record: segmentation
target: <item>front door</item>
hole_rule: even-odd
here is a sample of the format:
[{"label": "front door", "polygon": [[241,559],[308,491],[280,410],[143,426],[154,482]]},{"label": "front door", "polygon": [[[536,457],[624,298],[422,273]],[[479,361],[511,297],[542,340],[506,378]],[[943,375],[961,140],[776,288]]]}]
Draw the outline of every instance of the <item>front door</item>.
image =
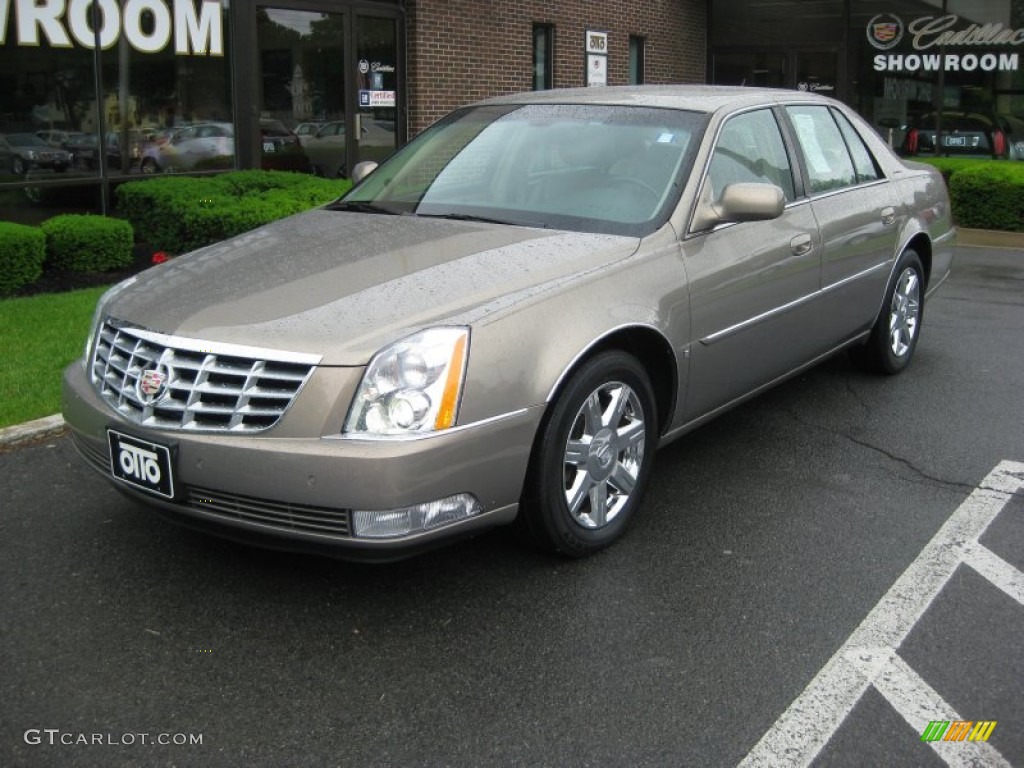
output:
[{"label": "front door", "polygon": [[787,205],[782,215],[768,224],[757,222],[726,224],[688,239],[683,247],[686,272],[690,280],[692,335],[690,374],[684,417],[687,422],[697,420],[747,394],[760,385],[786,373],[815,354],[816,303],[812,300],[820,285],[820,239],[813,211],[806,199],[796,199],[793,164],[785,145],[776,115],[767,108],[731,116],[721,130],[701,192],[702,200],[717,201],[728,186],[737,183],[768,183],[782,188]]}]

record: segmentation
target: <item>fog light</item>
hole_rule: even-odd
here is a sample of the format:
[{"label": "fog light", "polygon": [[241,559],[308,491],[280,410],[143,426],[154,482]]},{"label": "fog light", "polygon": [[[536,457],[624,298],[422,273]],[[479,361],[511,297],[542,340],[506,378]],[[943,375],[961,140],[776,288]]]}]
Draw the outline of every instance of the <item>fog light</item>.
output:
[{"label": "fog light", "polygon": [[483,510],[476,498],[469,494],[458,494],[441,500],[394,510],[374,511],[355,510],[352,514],[353,529],[356,536],[366,538],[388,538],[402,536],[432,529],[477,515]]}]

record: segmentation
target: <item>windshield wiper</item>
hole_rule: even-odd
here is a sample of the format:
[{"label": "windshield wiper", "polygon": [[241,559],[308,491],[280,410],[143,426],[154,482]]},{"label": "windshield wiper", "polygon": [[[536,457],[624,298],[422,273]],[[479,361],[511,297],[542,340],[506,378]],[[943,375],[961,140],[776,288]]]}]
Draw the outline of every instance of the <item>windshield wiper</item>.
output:
[{"label": "windshield wiper", "polygon": [[390,215],[399,215],[405,212],[383,207],[373,202],[361,201],[340,201],[327,206],[330,210],[368,213]]},{"label": "windshield wiper", "polygon": [[416,215],[423,217],[462,221],[485,223],[508,225],[516,225],[516,222],[505,220],[469,214],[459,213],[446,213],[442,214],[422,213],[417,213]]}]

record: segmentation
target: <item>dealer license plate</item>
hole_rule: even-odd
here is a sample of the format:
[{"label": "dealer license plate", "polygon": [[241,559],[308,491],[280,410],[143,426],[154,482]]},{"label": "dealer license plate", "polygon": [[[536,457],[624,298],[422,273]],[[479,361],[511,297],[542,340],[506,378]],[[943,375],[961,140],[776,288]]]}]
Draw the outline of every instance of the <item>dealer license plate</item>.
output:
[{"label": "dealer license plate", "polygon": [[944,136],[944,145],[950,147],[967,147],[967,136],[948,136]]},{"label": "dealer license plate", "polygon": [[107,430],[112,472],[115,478],[135,487],[165,498],[174,498],[174,481],[169,447],[147,441],[112,430]]},{"label": "dealer license plate", "polygon": [[262,147],[264,152],[271,153],[276,151],[276,145],[272,142],[263,142]]}]

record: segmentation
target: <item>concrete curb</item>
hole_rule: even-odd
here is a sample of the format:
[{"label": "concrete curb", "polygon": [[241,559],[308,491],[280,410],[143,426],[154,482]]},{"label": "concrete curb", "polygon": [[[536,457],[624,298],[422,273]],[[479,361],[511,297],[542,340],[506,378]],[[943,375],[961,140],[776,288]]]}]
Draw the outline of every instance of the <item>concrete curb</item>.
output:
[{"label": "concrete curb", "polygon": [[44,438],[57,436],[63,433],[65,426],[64,418],[57,414],[1,429],[0,430],[0,448],[12,447],[24,443]]},{"label": "concrete curb", "polygon": [[976,246],[1015,249],[1024,249],[1024,233],[1003,231],[962,228],[958,227],[955,244],[962,246]]}]

